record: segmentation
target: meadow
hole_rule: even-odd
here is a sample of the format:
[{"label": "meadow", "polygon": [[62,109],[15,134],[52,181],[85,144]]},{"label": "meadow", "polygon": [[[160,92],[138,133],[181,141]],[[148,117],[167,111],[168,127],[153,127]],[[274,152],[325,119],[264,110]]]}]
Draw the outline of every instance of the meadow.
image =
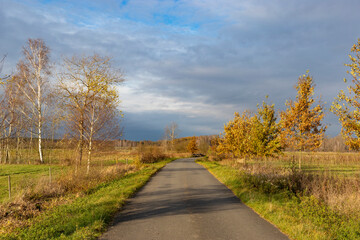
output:
[{"label": "meadow", "polygon": [[[342,153],[326,152],[285,152],[281,157],[270,159],[252,159],[245,162],[241,159],[226,159],[219,161],[200,160],[199,163],[205,166],[209,171],[229,188],[246,204],[252,208],[260,215],[271,222],[292,239],[316,239],[320,240],[331,239],[360,239],[360,163],[357,153],[347,152]],[[298,163],[301,158],[301,169]]]},{"label": "meadow", "polygon": [[[30,158],[24,158],[17,164],[0,164],[0,239],[47,239],[51,238],[74,239],[94,239],[105,230],[114,213],[124,204],[125,200],[144,184],[153,174],[167,163],[175,159],[163,154],[161,159],[156,159],[150,164],[145,163],[144,156],[148,156],[148,151],[143,149],[141,153],[135,148],[129,148],[115,149],[111,147],[98,149],[92,156],[90,174],[86,174],[86,164],[84,160],[82,166],[75,171],[73,160],[76,156],[75,151],[70,149],[56,149],[49,151],[47,156],[56,156],[51,159],[45,158],[47,164],[23,164],[36,156],[31,156],[26,148],[21,151],[22,156],[30,156]],[[8,193],[8,175],[11,175],[11,186],[12,194],[10,200]],[[68,216],[65,224],[63,220],[64,214]]]},{"label": "meadow", "polygon": [[[334,175],[351,177],[354,176],[360,176],[360,154],[355,152],[291,152],[285,152],[282,156],[275,158],[270,159],[264,162],[275,167],[292,168],[299,168],[299,162],[301,158],[301,170],[306,173],[313,173]],[[258,163],[258,161],[252,161],[252,163]]]},{"label": "meadow", "polygon": [[[72,171],[73,159],[76,158],[76,150],[64,148],[62,149],[57,148],[53,149],[45,149],[44,154],[45,164],[37,164],[38,154],[36,150],[20,149],[16,155],[15,150],[11,150],[10,154],[14,159],[12,159],[11,164],[0,164],[0,202],[9,201],[8,176],[11,176],[11,194],[13,198],[21,194],[24,190],[34,186],[40,181],[51,184],[50,183],[60,175],[64,175]],[[111,149],[110,150],[98,151],[94,152],[91,162],[91,167],[97,169],[109,166],[114,166],[118,164],[132,164],[138,157],[136,150],[126,149],[116,151]],[[85,169],[86,161],[85,157],[82,164]],[[19,160],[16,159],[17,154],[19,156]]]},{"label": "meadow", "polygon": [[[112,216],[132,193],[140,188],[156,171],[175,158],[167,159],[165,157],[189,157],[187,152],[163,152],[161,147],[156,144],[125,148],[99,147],[92,155],[90,174],[86,174],[86,158],[75,174],[74,160],[77,152],[69,148],[45,149],[45,164],[37,164],[35,150],[23,149],[17,154],[23,157],[16,162],[15,152],[11,152],[13,164],[0,164],[0,232],[4,239],[31,239],[35,237],[42,239],[52,238],[73,239],[94,239],[104,231]],[[224,159],[220,161],[198,160],[222,182],[226,185],[245,203],[278,227],[292,239],[359,239],[360,197],[360,167],[359,154],[354,152],[285,152],[277,158],[265,158],[237,159]],[[11,175],[12,195],[10,200],[8,193],[8,175]],[[69,222],[61,221],[63,214],[69,215]],[[86,212],[90,208],[94,210]]]}]

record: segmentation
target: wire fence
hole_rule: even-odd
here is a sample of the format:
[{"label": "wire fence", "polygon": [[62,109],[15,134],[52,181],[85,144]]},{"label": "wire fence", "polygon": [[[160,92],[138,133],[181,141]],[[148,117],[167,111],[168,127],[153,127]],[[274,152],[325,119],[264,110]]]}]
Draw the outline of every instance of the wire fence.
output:
[{"label": "wire fence", "polygon": [[35,185],[39,183],[39,179],[43,180],[42,184],[47,182],[50,186],[53,180],[54,176],[58,174],[60,169],[59,167],[47,167],[45,166],[40,169],[27,171],[28,172],[15,172],[10,174],[0,173],[0,202],[2,202],[13,199],[16,196],[22,193],[23,191],[35,186]]}]

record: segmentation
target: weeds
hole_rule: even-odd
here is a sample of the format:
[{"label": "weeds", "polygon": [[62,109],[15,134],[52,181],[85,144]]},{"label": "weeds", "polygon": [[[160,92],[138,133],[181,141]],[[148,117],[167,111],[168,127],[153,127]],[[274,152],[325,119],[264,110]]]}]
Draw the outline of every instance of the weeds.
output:
[{"label": "weeds", "polygon": [[28,182],[24,187],[21,193],[16,196],[11,202],[3,203],[0,207],[0,233],[6,231],[19,227],[23,227],[28,224],[28,220],[38,215],[42,212],[59,204],[66,202],[64,199],[70,194],[75,194],[75,197],[83,196],[95,191],[98,186],[113,181],[122,177],[127,173],[132,172],[137,169],[132,165],[120,164],[103,168],[99,167],[93,167],[90,174],[86,174],[86,169],[80,169],[75,173],[72,168],[62,173],[50,184],[48,178],[44,177]]},{"label": "weeds", "polygon": [[[100,236],[102,232],[106,230],[106,226],[111,220],[113,216],[125,202],[126,198],[130,197],[134,192],[144,185],[149,178],[153,174],[171,160],[168,160],[153,164],[143,165],[141,169],[133,169],[134,171],[125,175],[119,176],[115,179],[104,182],[84,191],[58,198],[54,198],[43,205],[47,211],[41,211],[33,216],[29,216],[28,220],[22,221],[22,225],[15,219],[17,226],[11,223],[1,228],[0,239],[95,239]],[[118,170],[109,170],[116,177]],[[100,171],[100,174],[104,173]]]},{"label": "weeds", "polygon": [[243,201],[251,206],[261,215],[271,221],[290,236],[295,239],[360,239],[360,198],[360,179],[356,177],[345,177],[332,174],[326,171],[313,173],[299,170],[290,164],[286,167],[278,165],[262,163],[240,164],[235,161],[227,161],[218,162],[200,162],[203,164],[239,196]]}]

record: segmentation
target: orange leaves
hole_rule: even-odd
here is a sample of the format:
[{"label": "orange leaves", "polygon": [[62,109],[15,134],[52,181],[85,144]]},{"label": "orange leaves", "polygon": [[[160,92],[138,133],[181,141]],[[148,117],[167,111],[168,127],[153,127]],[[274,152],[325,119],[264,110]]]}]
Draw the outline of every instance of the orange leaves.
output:
[{"label": "orange leaves", "polygon": [[360,40],[359,38],[357,44],[354,44],[350,51],[355,55],[349,55],[351,63],[344,65],[350,68],[348,72],[352,77],[352,85],[348,87],[347,95],[342,89],[338,94],[333,103],[330,110],[339,117],[339,121],[342,126],[341,132],[346,144],[352,149],[356,150],[360,149],[360,87],[360,54]]},{"label": "orange leaves", "polygon": [[287,109],[283,112],[281,112],[281,127],[282,129],[281,133],[283,144],[296,150],[304,150],[308,149],[312,150],[320,147],[326,128],[328,128],[321,123],[324,117],[324,106],[320,101],[316,106],[311,106],[316,102],[313,98],[314,92],[314,86],[312,78],[309,74],[299,77],[298,83],[296,87],[298,93],[295,101],[289,101],[286,103]]},{"label": "orange leaves", "polygon": [[281,147],[279,135],[279,128],[276,119],[274,105],[269,105],[263,102],[262,106],[258,106],[257,114],[252,114],[248,111],[244,111],[241,115],[236,112],[234,115],[234,119],[230,120],[224,127],[224,131],[218,139],[216,143],[217,145],[216,151],[221,154],[230,155],[233,157],[244,157],[246,158],[250,156],[273,156],[280,153],[282,148]]},{"label": "orange leaves", "polygon": [[322,102],[315,104],[314,93],[314,86],[312,78],[307,74],[299,77],[298,83],[295,87],[297,90],[297,95],[295,101],[291,100],[286,101],[286,106],[288,107],[285,111],[280,113],[281,118],[280,122],[277,122],[274,104],[270,105],[265,102],[261,105],[258,105],[257,112],[252,115],[249,111],[245,111],[241,114],[236,112],[233,119],[224,125],[224,130],[216,142],[216,152],[222,154],[233,157],[248,157],[252,156],[261,157],[275,156],[281,153],[284,147],[288,146],[296,150],[312,150],[321,146],[326,128],[322,123],[325,114]]},{"label": "orange leaves", "polygon": [[197,142],[196,143],[196,138],[194,135],[189,142],[187,146],[188,151],[192,153],[190,154],[194,154],[198,149]]}]

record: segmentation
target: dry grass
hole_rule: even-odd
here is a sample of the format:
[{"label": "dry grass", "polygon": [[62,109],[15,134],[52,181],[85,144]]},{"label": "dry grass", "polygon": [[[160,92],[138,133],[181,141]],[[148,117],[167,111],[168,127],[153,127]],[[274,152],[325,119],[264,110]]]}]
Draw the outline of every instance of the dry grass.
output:
[{"label": "dry grass", "polygon": [[[356,174],[349,177],[345,177],[337,172],[336,174],[328,170],[308,171],[299,170],[296,165],[290,163],[286,166],[279,164],[259,162],[253,162],[249,164],[245,164],[232,160],[223,160],[221,164],[231,166],[239,169],[244,175],[248,185],[251,187],[257,188],[261,191],[267,194],[277,193],[284,190],[289,191],[299,196],[313,196],[321,202],[325,204],[333,210],[342,215],[347,215],[353,217],[358,215],[360,219],[360,177]],[[354,164],[354,155],[347,154],[345,158],[339,160],[344,161],[349,165]],[[309,164],[310,160],[305,159],[304,163]],[[327,158],[325,154],[319,156]],[[313,161],[314,156],[308,158]]]},{"label": "dry grass", "polygon": [[99,184],[103,184],[119,178],[130,172],[136,170],[134,165],[128,165],[121,163],[116,165],[104,167],[92,167],[90,174],[86,174],[86,168],[80,168],[76,173],[74,168],[71,168],[56,177],[50,185],[48,177],[41,177],[35,180],[30,181],[27,185],[23,185],[23,189],[12,201],[6,202],[0,205],[0,232],[18,227],[22,227],[28,223],[27,220],[39,214],[43,211],[68,201],[67,196],[74,193],[76,198],[87,194],[94,190]]},{"label": "dry grass", "polygon": [[[219,179],[226,185],[246,204],[252,208],[263,217],[275,225],[292,239],[314,240],[315,239],[323,240],[332,239],[360,239],[360,224],[359,220],[360,216],[358,203],[359,197],[359,179],[352,177],[343,177],[325,174],[316,174],[299,171],[295,168],[275,167],[271,164],[260,163],[247,165],[228,160],[220,162],[200,161],[198,162],[206,167]],[[352,203],[353,199],[357,200]]]}]

